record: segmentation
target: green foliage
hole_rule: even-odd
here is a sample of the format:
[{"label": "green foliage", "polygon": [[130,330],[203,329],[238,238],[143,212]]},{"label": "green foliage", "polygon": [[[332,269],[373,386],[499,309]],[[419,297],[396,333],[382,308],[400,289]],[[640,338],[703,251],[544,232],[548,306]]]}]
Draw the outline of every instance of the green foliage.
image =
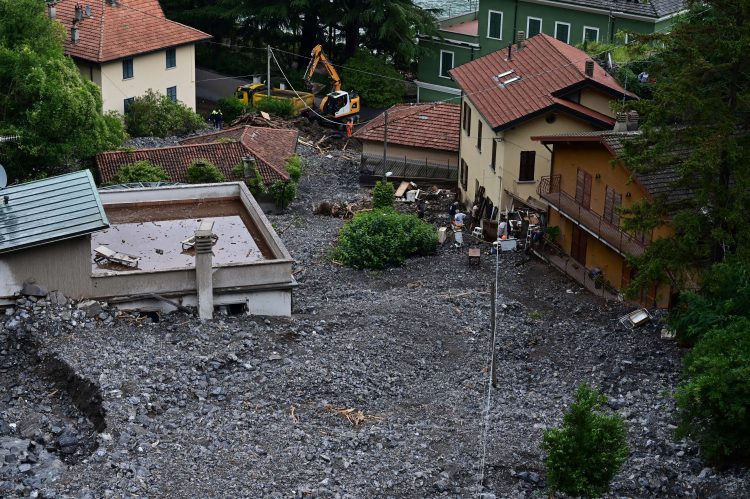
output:
[{"label": "green foliage", "polygon": [[678,305],[670,311],[669,324],[676,331],[681,342],[687,345],[692,345],[711,329],[724,327],[730,322],[740,317],[750,318],[750,263],[737,261],[731,261],[714,264],[709,271],[705,273],[699,290],[681,293]]},{"label": "green foliage", "polygon": [[547,430],[543,436],[542,448],[547,454],[545,461],[548,482],[551,493],[561,491],[571,496],[598,497],[609,491],[609,484],[628,456],[627,434],[623,420],[619,415],[602,413],[602,407],[606,401],[606,396],[584,384],[578,387],[575,401],[565,413],[561,428]]},{"label": "green foliage", "polygon": [[[403,101],[405,86],[402,75],[390,64],[384,58],[373,55],[370,51],[359,50],[354,57],[348,60],[342,75],[342,80],[347,88],[355,90],[361,97],[364,105],[376,108],[386,108]],[[372,76],[381,75],[380,79]]]},{"label": "green foliage", "polygon": [[750,320],[744,317],[735,319],[708,332],[685,357],[685,379],[678,388],[676,396],[679,412],[680,424],[677,437],[689,435],[701,445],[701,454],[714,464],[750,463],[750,333]]},{"label": "green foliage", "polygon": [[297,189],[297,184],[293,182],[276,181],[268,187],[268,191],[277,207],[284,210],[294,199],[296,197]]},{"label": "green foliage", "polygon": [[149,182],[168,181],[170,179],[166,171],[161,167],[146,160],[140,160],[133,163],[122,166],[112,178],[110,183],[115,184],[138,182]]},{"label": "green foliage", "polygon": [[294,104],[289,100],[269,98],[265,97],[258,102],[255,108],[260,111],[264,111],[270,114],[284,118],[288,118],[294,116],[296,112]]},{"label": "green foliage", "polygon": [[214,165],[205,159],[195,161],[188,167],[186,175],[188,182],[192,184],[225,182],[227,177]]},{"label": "green foliage", "polygon": [[399,213],[392,209],[377,209],[360,212],[340,230],[338,245],[334,252],[334,256],[345,264],[358,269],[379,269],[391,265],[402,265],[410,256],[433,254],[437,246],[437,235],[433,226],[424,222],[413,215]]},{"label": "green foliage", "polygon": [[556,239],[560,236],[561,232],[561,230],[559,226],[551,226],[553,227],[548,227],[544,230],[548,238],[554,243]]},{"label": "green foliage", "polygon": [[122,123],[116,116],[103,114],[100,88],[83,79],[72,60],[63,53],[64,30],[60,24],[47,18],[45,3],[37,0],[0,0],[0,100],[0,135],[19,135],[19,141],[3,147],[3,163],[6,167],[11,181],[21,180],[78,169],[99,152],[119,147],[124,138]]},{"label": "green foliage", "polygon": [[168,97],[152,90],[148,90],[146,94],[135,98],[125,116],[125,124],[127,132],[134,137],[154,136],[159,137],[165,137],[175,135],[183,135],[207,126],[205,120],[191,109],[179,101],[175,102]]},{"label": "green foliage", "polygon": [[384,208],[394,208],[394,186],[386,180],[381,181],[377,181],[373,189],[372,194],[373,208],[377,209]]},{"label": "green foliage", "polygon": [[241,115],[248,111],[248,107],[235,97],[225,97],[219,100],[217,104],[218,108],[221,110],[224,122],[231,122]]},{"label": "green foliage", "polygon": [[303,158],[296,154],[287,159],[286,164],[286,169],[290,176],[290,178],[293,182],[298,183],[301,177],[304,162]]}]

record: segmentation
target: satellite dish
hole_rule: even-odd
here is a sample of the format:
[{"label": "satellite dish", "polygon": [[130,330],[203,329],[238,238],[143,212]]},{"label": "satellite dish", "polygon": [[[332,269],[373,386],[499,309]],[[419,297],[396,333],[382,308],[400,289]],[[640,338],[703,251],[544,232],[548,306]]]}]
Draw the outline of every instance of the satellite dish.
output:
[{"label": "satellite dish", "polygon": [[0,163],[0,189],[4,189],[7,185],[7,175],[5,170],[3,166]]}]

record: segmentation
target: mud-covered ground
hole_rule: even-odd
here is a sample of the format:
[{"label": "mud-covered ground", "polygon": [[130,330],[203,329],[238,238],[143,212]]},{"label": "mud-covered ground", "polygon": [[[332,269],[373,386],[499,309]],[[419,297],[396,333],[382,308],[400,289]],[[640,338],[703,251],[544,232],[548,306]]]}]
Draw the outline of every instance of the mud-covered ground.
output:
[{"label": "mud-covered ground", "polygon": [[[300,186],[300,197],[284,215],[268,215],[295,259],[300,286],[294,292],[292,319],[226,316],[204,323],[179,312],[162,317],[158,323],[105,308],[86,317],[71,304],[55,305],[46,300],[21,303],[6,318],[1,335],[0,380],[14,384],[0,400],[0,445],[12,438],[20,460],[1,464],[0,495],[52,497],[478,497],[544,497],[546,484],[540,442],[545,428],[559,424],[578,383],[588,382],[604,391],[611,407],[627,420],[631,455],[612,485],[612,497],[746,497],[750,488],[747,471],[718,471],[704,466],[693,444],[672,439],[675,421],[671,394],[678,380],[681,352],[674,343],[660,339],[658,323],[628,332],[616,320],[632,306],[595,299],[552,269],[519,253],[482,256],[480,267],[470,267],[465,253],[446,246],[434,256],[412,259],[403,268],[361,272],[339,266],[327,256],[344,221],[311,213],[317,201],[355,201],[367,194],[357,186],[356,165],[301,150],[312,159]],[[491,285],[498,278],[497,388],[488,390]],[[33,441],[57,462],[20,468],[29,451],[17,448]],[[67,395],[66,382],[79,392],[87,379],[97,384],[101,401],[86,402]],[[65,432],[78,438],[64,453],[58,439]],[[438,222],[445,217],[442,205],[428,211],[428,219]],[[70,366],[74,375],[44,368],[58,362]],[[96,403],[104,412],[104,427],[95,428]]]}]

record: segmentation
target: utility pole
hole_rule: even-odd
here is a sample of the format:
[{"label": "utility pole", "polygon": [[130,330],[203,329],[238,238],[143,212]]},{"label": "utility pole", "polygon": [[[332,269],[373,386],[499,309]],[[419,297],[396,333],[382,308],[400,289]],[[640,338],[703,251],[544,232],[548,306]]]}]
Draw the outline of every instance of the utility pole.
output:
[{"label": "utility pole", "polygon": [[384,112],[384,141],[383,164],[383,176],[384,180],[386,179],[387,161],[387,144],[388,136],[387,138],[388,124],[388,111],[387,108]]},{"label": "utility pole", "polygon": [[267,89],[267,97],[271,98],[271,60],[272,54],[270,45],[267,45],[267,79],[266,83]]},{"label": "utility pole", "polygon": [[496,283],[493,281],[491,289],[491,362],[490,370],[491,376],[491,383],[493,388],[497,387],[496,358],[495,348],[496,342]]}]

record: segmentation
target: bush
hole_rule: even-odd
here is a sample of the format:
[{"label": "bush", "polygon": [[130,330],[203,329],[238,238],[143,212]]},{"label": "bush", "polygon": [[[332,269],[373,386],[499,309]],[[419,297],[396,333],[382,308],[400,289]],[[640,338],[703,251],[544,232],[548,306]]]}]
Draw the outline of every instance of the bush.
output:
[{"label": "bush", "polygon": [[168,181],[170,179],[166,171],[161,167],[146,160],[140,160],[133,163],[122,166],[112,178],[110,184],[118,184],[136,182],[149,182]]},{"label": "bush", "polygon": [[283,100],[265,97],[258,102],[255,108],[260,111],[264,111],[270,114],[284,118],[288,118],[294,116],[296,113],[293,103],[289,100]]},{"label": "bush", "polygon": [[565,413],[562,426],[545,432],[541,448],[548,454],[545,460],[548,482],[551,493],[560,491],[572,496],[599,497],[608,491],[610,482],[624,462],[628,454],[625,425],[621,417],[615,414],[609,415],[601,412],[601,408],[606,401],[606,396],[585,384],[578,387],[575,401]]},{"label": "bush", "polygon": [[677,436],[691,436],[700,444],[702,454],[714,464],[727,464],[737,462],[750,463],[750,318],[736,318],[724,326],[715,328],[708,332],[685,357],[684,373],[687,379],[679,385],[676,395],[680,424]]},{"label": "bush", "polygon": [[227,181],[225,175],[213,164],[206,160],[199,160],[192,163],[187,170],[187,181],[192,184],[207,183],[214,183]]},{"label": "bush", "polygon": [[248,107],[241,102],[238,98],[233,96],[229,97],[225,97],[219,100],[217,104],[218,108],[221,110],[223,117],[223,121],[228,123],[234,120],[248,110]]},{"label": "bush", "polygon": [[296,196],[297,190],[296,182],[289,182],[277,181],[269,186],[268,191],[271,195],[277,208],[285,209],[291,201],[293,201]]},{"label": "bush", "polygon": [[386,180],[382,181],[377,181],[372,193],[373,208],[377,209],[384,208],[394,208],[394,188],[392,184]]},{"label": "bush", "polygon": [[[363,104],[374,108],[386,108],[403,101],[406,86],[402,76],[393,65],[367,51],[360,49],[355,55],[347,61],[343,74],[342,81],[346,82],[347,88],[353,89],[361,96]],[[372,74],[380,75],[384,78],[374,78]]]},{"label": "bush", "polygon": [[290,176],[290,178],[293,182],[298,183],[301,177],[303,165],[303,159],[299,155],[295,154],[289,158],[286,162],[286,169]]},{"label": "bush", "polygon": [[422,221],[413,215],[402,214],[392,209],[376,209],[376,210],[360,212],[340,230],[338,245],[334,252],[334,256],[345,264],[358,269],[364,268],[377,269],[390,265],[402,265],[409,256],[434,254],[437,244],[437,235],[433,226]]},{"label": "bush", "polygon": [[127,133],[134,137],[152,136],[163,137],[175,135],[183,135],[207,126],[205,120],[191,109],[180,102],[175,102],[167,97],[149,89],[146,94],[135,98],[124,118]]}]

